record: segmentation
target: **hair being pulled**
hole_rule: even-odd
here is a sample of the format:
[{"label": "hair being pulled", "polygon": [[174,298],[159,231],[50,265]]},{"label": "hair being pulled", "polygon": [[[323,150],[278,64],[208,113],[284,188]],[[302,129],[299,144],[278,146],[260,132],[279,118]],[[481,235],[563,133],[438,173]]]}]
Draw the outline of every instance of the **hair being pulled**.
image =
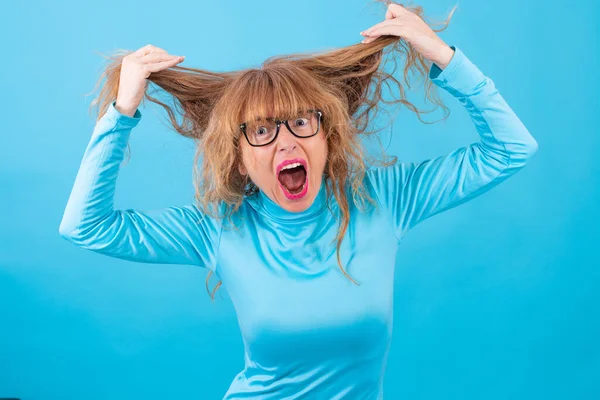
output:
[{"label": "hair being pulled", "polygon": [[[353,282],[357,283],[345,271],[340,259],[340,248],[350,220],[348,192],[359,208],[374,202],[366,192],[363,182],[368,163],[378,161],[366,156],[362,139],[385,129],[369,130],[370,124],[382,109],[381,105],[404,106],[416,114],[422,123],[435,123],[422,120],[421,114],[433,112],[440,106],[446,119],[450,111],[443,103],[433,83],[427,77],[431,64],[406,41],[396,36],[383,36],[368,44],[359,43],[330,51],[304,54],[294,54],[268,58],[259,67],[230,72],[215,72],[182,66],[178,66],[150,74],[148,81],[172,97],[173,102],[171,106],[146,92],[145,99],[162,106],[168,114],[170,123],[176,132],[195,141],[196,151],[193,170],[196,202],[202,211],[216,218],[229,218],[239,209],[245,197],[259,190],[248,177],[240,174],[238,167],[241,160],[240,139],[242,135],[239,124],[257,116],[267,115],[269,111],[280,117],[292,115],[295,110],[314,107],[323,110],[322,128],[327,141],[328,153],[324,175],[328,197],[335,196],[341,215],[336,241],[337,260],[342,273]],[[98,106],[97,121],[101,118],[117,96],[122,59],[131,51],[119,51],[107,57],[110,62],[101,75],[94,90],[102,80],[106,80],[99,94],[89,107]],[[411,89],[410,74],[415,76],[416,82],[423,81],[425,99],[435,105],[431,110],[420,110],[406,99],[405,87]],[[399,59],[403,60],[403,85],[395,76]],[[422,6],[404,6],[425,20]],[[431,28],[437,33],[446,29],[455,10],[455,5],[440,29]],[[392,93],[397,89],[398,98],[385,99],[383,95],[384,86]],[[385,71],[383,67],[389,60],[394,64],[391,71]],[[211,294],[211,299],[222,282],[218,282]],[[207,277],[207,290],[212,270]],[[397,160],[393,159],[385,164],[393,164]],[[177,119],[176,114],[182,117],[181,123]]]}]

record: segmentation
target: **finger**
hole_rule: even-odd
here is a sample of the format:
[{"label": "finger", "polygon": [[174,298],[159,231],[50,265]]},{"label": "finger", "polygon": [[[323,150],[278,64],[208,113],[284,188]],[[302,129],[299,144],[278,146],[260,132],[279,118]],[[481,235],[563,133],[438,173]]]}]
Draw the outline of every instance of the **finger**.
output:
[{"label": "finger", "polygon": [[394,3],[393,2],[388,5],[388,11],[390,11],[393,15],[397,16],[401,15],[401,13],[408,11],[402,4]]},{"label": "finger", "polygon": [[151,53],[141,58],[140,57],[140,62],[146,64],[172,60],[174,58],[181,57],[176,55],[171,55],[163,53]]},{"label": "finger", "polygon": [[390,4],[387,9],[385,17],[385,20],[393,19],[396,16],[393,11],[393,4]]},{"label": "finger", "polygon": [[400,25],[399,21],[395,19],[391,19],[393,20],[386,20],[375,25],[362,32],[363,36],[367,36],[367,37],[371,36],[374,31],[391,26],[396,26]]},{"label": "finger", "polygon": [[377,39],[378,37],[386,35],[390,35],[402,37],[401,27],[397,25],[393,25],[395,26],[390,26],[382,27],[370,33],[369,36],[363,39],[362,43],[370,43]]},{"label": "finger", "polygon": [[148,54],[153,53],[167,53],[167,51],[163,49],[150,44],[149,44],[134,52],[133,54],[138,57],[142,57]]},{"label": "finger", "polygon": [[361,41],[361,43],[366,44],[370,43],[376,40],[378,38],[376,37],[368,37],[370,38],[366,38]]},{"label": "finger", "polygon": [[157,72],[174,66],[180,63],[184,60],[184,57],[180,56],[179,56],[175,58],[176,59],[155,63],[146,65],[146,69],[151,72]]},{"label": "finger", "polygon": [[405,7],[400,4],[394,3],[390,3],[388,6],[386,13],[386,18],[384,19],[391,19],[400,16],[402,12],[407,11]]}]

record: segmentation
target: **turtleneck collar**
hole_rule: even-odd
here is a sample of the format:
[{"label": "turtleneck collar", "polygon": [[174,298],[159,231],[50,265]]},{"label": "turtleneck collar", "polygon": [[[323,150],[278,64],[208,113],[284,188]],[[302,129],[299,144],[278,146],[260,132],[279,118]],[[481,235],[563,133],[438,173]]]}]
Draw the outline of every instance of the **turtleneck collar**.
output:
[{"label": "turtleneck collar", "polygon": [[300,221],[309,219],[319,214],[326,209],[327,198],[325,177],[323,177],[319,191],[313,202],[306,210],[299,212],[292,212],[286,210],[273,201],[265,194],[261,191],[254,195],[253,203],[258,211],[268,215],[272,218],[277,220],[298,222]]}]

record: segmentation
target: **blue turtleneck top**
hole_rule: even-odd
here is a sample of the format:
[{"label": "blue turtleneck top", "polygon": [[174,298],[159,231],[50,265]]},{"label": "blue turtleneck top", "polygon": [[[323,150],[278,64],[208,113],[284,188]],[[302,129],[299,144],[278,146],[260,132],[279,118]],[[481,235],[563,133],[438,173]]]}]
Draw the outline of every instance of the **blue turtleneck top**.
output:
[{"label": "blue turtleneck top", "polygon": [[394,268],[398,244],[405,233],[421,221],[482,194],[522,168],[537,149],[537,143],[488,78],[455,46],[454,55],[444,71],[433,63],[428,77],[460,102],[471,116],[480,140],[445,155],[418,163],[399,162],[389,167],[369,168],[364,179],[365,187],[378,206],[361,209],[350,203],[350,223],[341,247],[341,259],[346,271],[359,285],[346,278],[338,267],[335,244],[339,210],[334,197],[327,197],[324,183],[313,204],[303,212],[294,213],[284,210],[262,193],[247,196],[236,214],[244,222],[236,229],[230,229],[221,221],[204,215],[195,203],[153,211],[113,208],[113,198],[119,170],[131,132],[142,117],[138,109],[132,118],[119,113],[112,104],[96,125],[82,160],[59,230],[61,236],[80,247],[110,256],[138,262],[201,266],[214,271],[229,294],[235,308],[245,347],[245,368],[234,377],[224,399],[383,399],[383,377],[392,333]]}]

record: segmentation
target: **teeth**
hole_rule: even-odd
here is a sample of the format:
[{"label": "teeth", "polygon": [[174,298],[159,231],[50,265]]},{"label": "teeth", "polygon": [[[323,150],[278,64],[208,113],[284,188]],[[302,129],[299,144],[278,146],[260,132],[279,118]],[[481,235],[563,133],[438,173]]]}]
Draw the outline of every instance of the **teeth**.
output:
[{"label": "teeth", "polygon": [[291,163],[293,164],[289,164],[281,168],[281,170],[282,170],[288,169],[295,168],[302,165],[301,163]]}]

